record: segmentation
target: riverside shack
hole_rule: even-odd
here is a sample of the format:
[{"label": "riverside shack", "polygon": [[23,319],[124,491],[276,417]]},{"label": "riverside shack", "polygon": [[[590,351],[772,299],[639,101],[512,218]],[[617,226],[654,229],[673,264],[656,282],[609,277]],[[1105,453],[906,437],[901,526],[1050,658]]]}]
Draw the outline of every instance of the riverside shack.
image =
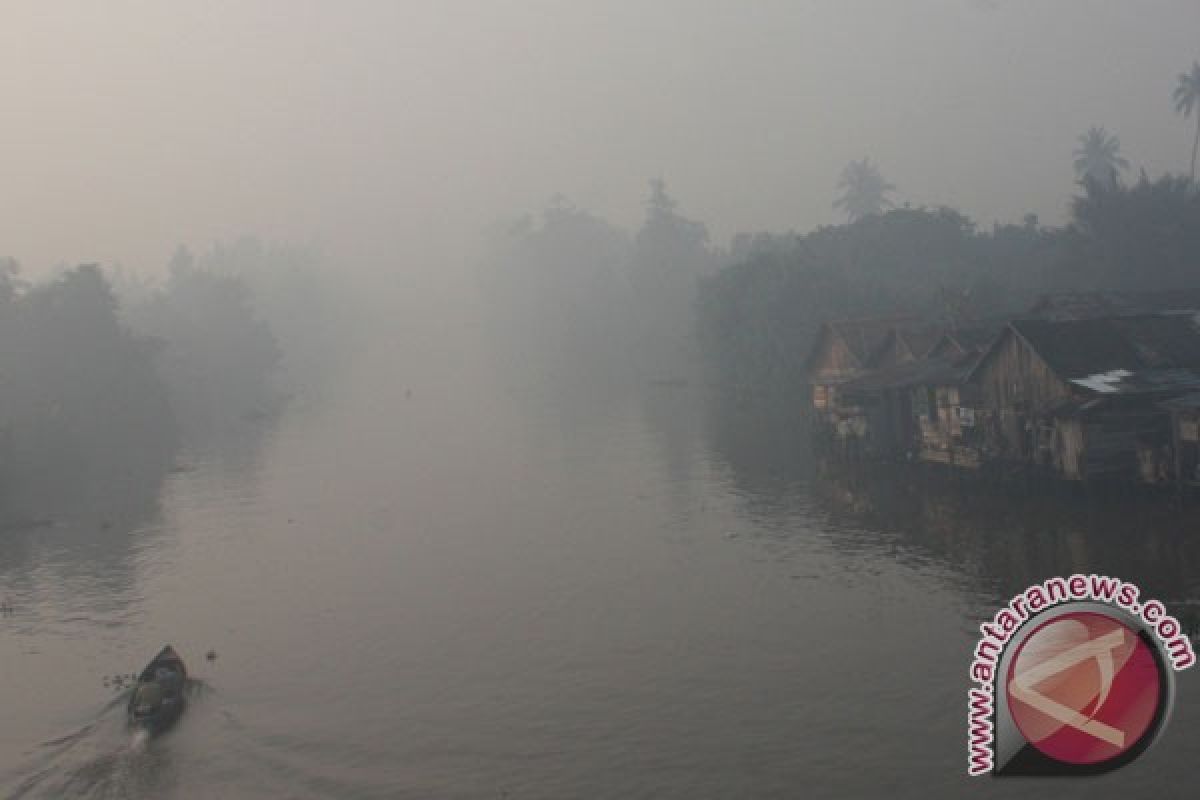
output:
[{"label": "riverside shack", "polygon": [[837,422],[838,387],[866,373],[876,366],[876,355],[895,328],[916,325],[916,320],[906,317],[832,321],[823,324],[817,334],[805,364],[810,390],[810,408],[814,424],[820,427],[835,426]]},{"label": "riverside shack", "polygon": [[1163,401],[1200,390],[1200,332],[1191,313],[1062,320],[1016,320],[1011,322],[965,378],[978,392],[973,411],[981,460],[1040,467],[1071,481],[1117,480],[1159,484],[1170,479],[1173,472],[1170,415]]}]

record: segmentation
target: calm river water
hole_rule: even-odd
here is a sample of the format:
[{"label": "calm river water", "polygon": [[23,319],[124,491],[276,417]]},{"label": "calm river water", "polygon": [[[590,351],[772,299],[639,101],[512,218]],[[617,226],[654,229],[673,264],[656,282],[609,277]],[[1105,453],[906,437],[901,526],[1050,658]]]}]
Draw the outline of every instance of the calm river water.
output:
[{"label": "calm river water", "polygon": [[[52,526],[0,533],[0,593],[14,608],[0,623],[0,795],[17,797],[280,798],[505,798],[1004,797],[1189,796],[1200,715],[1200,681],[1184,672],[1173,719],[1163,740],[1138,763],[1107,777],[1079,782],[1000,782],[965,778],[965,676],[976,626],[1006,594],[1056,572],[1097,569],[1124,576],[1173,603],[1200,596],[1200,530],[1147,509],[1117,513],[1069,499],[1050,504],[921,482],[912,476],[850,481],[818,476],[785,431],[754,410],[686,387],[654,386],[613,394],[507,391],[482,361],[453,353],[436,368],[398,368],[399,357],[364,358],[329,400],[295,403],[275,425],[182,453],[179,468],[156,485],[74,510]],[[142,747],[123,728],[122,696],[105,677],[136,670],[167,641],[184,655],[201,685],[178,728]]]}]

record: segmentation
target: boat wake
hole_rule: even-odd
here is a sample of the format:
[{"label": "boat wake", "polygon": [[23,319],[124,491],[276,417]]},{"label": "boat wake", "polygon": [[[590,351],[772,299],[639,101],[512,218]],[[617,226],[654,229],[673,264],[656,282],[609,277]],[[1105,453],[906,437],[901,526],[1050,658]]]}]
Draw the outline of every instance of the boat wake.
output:
[{"label": "boat wake", "polygon": [[364,763],[386,773],[392,760],[386,748],[374,749],[343,741],[312,738],[262,724],[254,715],[248,720],[200,681],[187,681],[188,710],[176,726],[159,736],[129,729],[126,714],[129,690],[121,692],[108,706],[76,728],[32,746],[12,772],[0,772],[0,798],[31,800],[42,798],[148,800],[203,798],[244,795],[246,786],[253,786],[258,797],[330,797],[381,800],[398,796],[392,779],[374,780],[363,772]]},{"label": "boat wake", "polygon": [[140,752],[145,749],[146,745],[149,740],[149,733],[143,729],[135,730],[131,735],[131,739],[129,747],[130,751],[135,753]]},{"label": "boat wake", "polygon": [[[12,774],[0,776],[0,795],[15,800],[27,798],[98,798],[162,797],[168,795],[175,782],[176,771],[169,740],[152,741],[146,730],[130,730],[124,713],[129,696],[128,689],[118,695],[100,711],[96,718],[65,734],[43,742],[31,749],[28,760]],[[186,688],[190,698],[205,693],[206,687],[197,683]]]}]

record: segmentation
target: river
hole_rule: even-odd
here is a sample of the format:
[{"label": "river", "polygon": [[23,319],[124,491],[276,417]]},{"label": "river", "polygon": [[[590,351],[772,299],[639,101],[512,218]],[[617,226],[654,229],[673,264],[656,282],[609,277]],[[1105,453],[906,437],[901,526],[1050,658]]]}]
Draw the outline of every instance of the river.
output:
[{"label": "river", "polygon": [[[294,403],[280,419],[241,436],[186,449],[173,473],[98,510],[88,503],[48,526],[3,532],[0,544],[0,593],[14,609],[0,620],[0,794],[16,797],[461,798],[1006,797],[1183,796],[1190,793],[1192,737],[1200,732],[1200,686],[1190,673],[1180,675],[1178,704],[1163,740],[1140,761],[1103,779],[1047,783],[966,778],[966,670],[977,626],[1008,593],[1059,571],[1101,569],[1139,581],[1171,602],[1197,595],[1200,554],[1188,523],[1143,508],[1118,514],[1069,498],[1042,502],[902,479],[840,480],[812,468],[785,434],[747,408],[715,401],[698,387],[664,385],[619,392],[512,391],[477,359],[453,352],[433,367],[399,369],[397,356],[381,353],[352,365],[341,389],[322,401]],[[197,682],[189,711],[173,731],[148,743],[133,743],[123,724],[122,694],[108,679],[135,671],[167,641],[183,653]]]}]

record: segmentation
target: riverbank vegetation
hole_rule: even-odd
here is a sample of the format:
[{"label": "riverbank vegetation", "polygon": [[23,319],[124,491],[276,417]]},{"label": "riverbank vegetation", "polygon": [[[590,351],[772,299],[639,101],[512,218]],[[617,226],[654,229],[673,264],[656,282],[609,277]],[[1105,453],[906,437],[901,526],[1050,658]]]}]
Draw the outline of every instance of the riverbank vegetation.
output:
[{"label": "riverbank vegetation", "polygon": [[662,179],[650,182],[643,223],[633,234],[556,196],[537,219],[527,214],[492,235],[480,274],[495,353],[505,372],[520,381],[544,378],[593,386],[628,379],[681,380],[697,360],[693,336],[696,279],[714,273],[721,262],[720,251],[711,245],[707,226],[682,214]]},{"label": "riverbank vegetation", "polygon": [[[894,207],[892,196],[901,190],[886,180],[879,166],[866,159],[850,163],[843,172],[834,206],[845,212],[848,222],[802,234],[764,234],[735,236],[725,269],[698,284],[696,334],[716,382],[755,391],[797,392],[804,381],[802,362],[821,323],[838,318],[910,315],[944,327],[980,324],[1027,310],[1039,294],[1060,291],[1132,290],[1151,291],[1200,286],[1200,196],[1195,181],[1195,146],[1188,175],[1164,175],[1152,180],[1143,170],[1131,184],[1124,179],[1131,163],[1122,155],[1119,137],[1095,124],[1078,137],[1072,154],[1077,183],[1068,218],[1062,226],[1045,226],[1031,213],[1016,224],[996,224],[985,230],[955,208]],[[1196,142],[1200,142],[1200,65],[1193,64],[1191,71],[1179,74],[1173,95],[1175,110],[1186,118],[1196,115]]]},{"label": "riverbank vegetation", "polygon": [[913,316],[950,326],[971,324],[1026,310],[1042,292],[1082,290],[1165,290],[1195,287],[1200,281],[1200,196],[1188,177],[1166,175],[1153,181],[1144,174],[1133,185],[1087,181],[1073,203],[1069,222],[1061,227],[1042,227],[1032,215],[1020,223],[981,230],[968,218],[954,209],[903,208],[865,216],[845,225],[824,227],[804,235],[761,235],[735,240],[734,263],[698,285],[698,338],[718,381],[724,384],[761,389],[797,390],[803,382],[802,363],[818,325],[831,319],[877,316]]},{"label": "riverbank vegetation", "polygon": [[682,216],[661,181],[652,182],[644,223],[634,235],[557,197],[537,220],[528,215],[495,236],[481,276],[504,369],[515,374],[610,380],[631,375],[643,381],[693,377],[703,362],[713,383],[757,391],[797,391],[804,381],[802,361],[820,324],[830,319],[877,316],[911,316],[950,326],[975,324],[1025,310],[1046,292],[1081,290],[1166,290],[1200,285],[1200,197],[1189,177],[1170,175],[1124,182],[1118,141],[1100,128],[1081,136],[1075,160],[1080,179],[1066,224],[1047,227],[1034,215],[984,229],[960,211],[947,207],[884,207],[890,186],[871,162],[855,162],[840,185],[837,202],[853,220],[803,233],[744,233],[733,236],[727,248],[714,246],[703,223]]},{"label": "riverbank vegetation", "polygon": [[[806,232],[739,232],[724,247],[711,241],[707,225],[682,214],[662,179],[651,181],[641,228],[632,233],[557,196],[537,219],[529,214],[492,236],[482,270],[493,335],[506,372],[524,381],[532,375],[606,382],[621,378],[672,383],[695,379],[704,365],[706,380],[747,393],[796,393],[804,383],[803,362],[818,326],[829,319],[880,316],[918,318],[943,327],[988,324],[1028,309],[1043,293],[1067,291],[1168,290],[1200,286],[1200,199],[1193,174],[1150,177],[1143,169],[1133,178],[1118,135],[1094,124],[1061,147],[1075,169],[1076,185],[1062,187],[1069,214],[1061,224],[1046,225],[1034,214],[984,227],[955,207],[905,203],[905,188],[888,181],[885,167],[866,157],[846,164],[833,188],[832,205],[847,221]],[[1200,64],[1179,76],[1173,95],[1174,109],[1186,119],[1196,116],[1196,140],[1200,143]]]},{"label": "riverbank vegetation", "polygon": [[124,485],[147,481],[172,469],[181,443],[235,431],[279,412],[288,398],[314,384],[336,361],[333,310],[322,285],[317,254],[301,247],[267,247],[249,238],[230,245],[217,245],[197,259],[182,247],[172,259],[163,281],[138,281],[124,273],[110,274],[95,265],[81,265],[37,283],[25,280],[16,261],[0,260],[0,522],[28,524],[52,517],[66,496],[105,495]]}]

